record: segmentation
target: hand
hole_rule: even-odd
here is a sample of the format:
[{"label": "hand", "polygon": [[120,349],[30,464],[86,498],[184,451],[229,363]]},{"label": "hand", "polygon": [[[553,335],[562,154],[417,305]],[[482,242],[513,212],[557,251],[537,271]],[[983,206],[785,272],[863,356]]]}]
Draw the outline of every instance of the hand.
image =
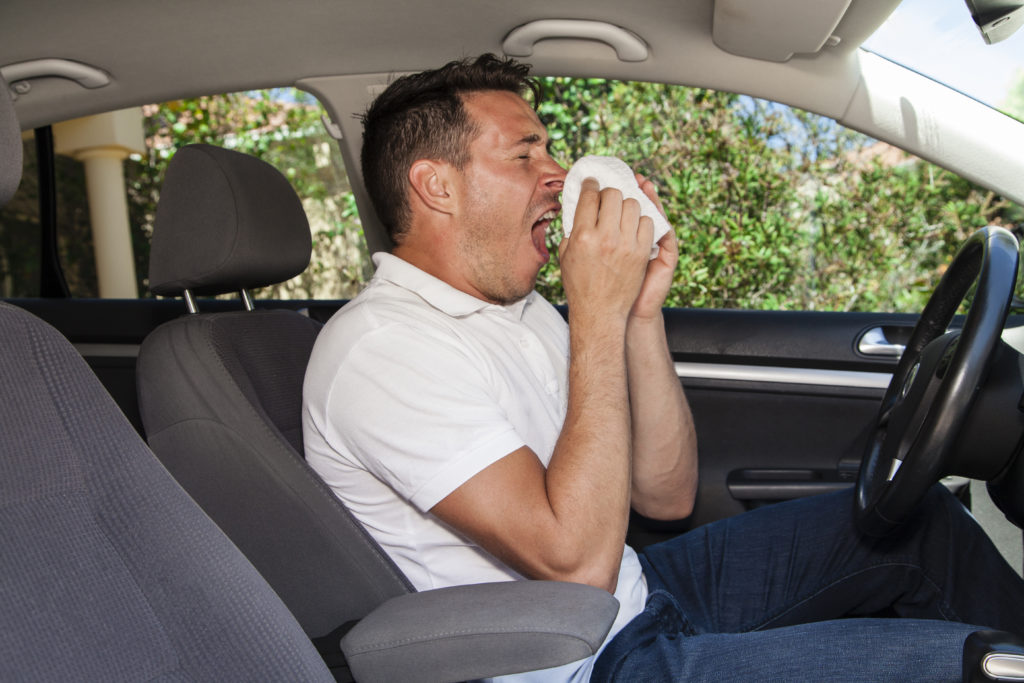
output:
[{"label": "hand", "polygon": [[583,181],[571,236],[562,240],[559,247],[563,281],[571,310],[577,312],[591,312],[595,322],[612,320],[609,316],[620,315],[622,321],[626,321],[644,284],[653,233],[653,220],[641,216],[639,202],[631,199],[624,200],[620,191],[610,188],[600,191],[596,179],[588,178]]},{"label": "hand", "polygon": [[[673,282],[678,261],[678,245],[674,230],[671,230],[658,241],[659,252],[656,258],[649,261],[641,290],[632,308],[630,315],[632,319],[647,319],[656,318],[660,320],[661,310]],[[637,172],[636,177],[639,186],[646,196],[651,199],[664,217],[665,213],[654,183]]]}]

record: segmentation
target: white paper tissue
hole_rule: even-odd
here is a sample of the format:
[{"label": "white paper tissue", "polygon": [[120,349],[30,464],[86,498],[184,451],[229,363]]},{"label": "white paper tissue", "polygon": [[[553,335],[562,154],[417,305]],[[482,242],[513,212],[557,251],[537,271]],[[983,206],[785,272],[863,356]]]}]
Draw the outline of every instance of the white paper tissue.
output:
[{"label": "white paper tissue", "polygon": [[570,237],[582,182],[586,177],[592,177],[597,180],[601,189],[612,187],[620,190],[625,198],[634,198],[640,203],[642,216],[650,216],[654,223],[654,233],[650,259],[656,258],[660,249],[656,243],[672,228],[653,202],[638,187],[634,173],[626,163],[615,157],[590,155],[583,157],[574,163],[567,174],[562,191],[562,223],[565,236]]}]

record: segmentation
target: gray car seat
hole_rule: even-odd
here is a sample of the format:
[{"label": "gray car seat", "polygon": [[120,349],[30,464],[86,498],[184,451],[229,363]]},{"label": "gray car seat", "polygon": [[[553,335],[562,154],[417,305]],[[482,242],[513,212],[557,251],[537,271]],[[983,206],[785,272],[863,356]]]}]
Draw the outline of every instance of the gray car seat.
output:
[{"label": "gray car seat", "polygon": [[[0,680],[85,681],[146,680],[328,681],[331,676],[298,624],[266,582],[157,461],[74,348],[54,328],[19,308],[0,302],[0,615]],[[6,83],[0,78],[0,204],[6,202],[18,186],[22,143]]]},{"label": "gray car seat", "polygon": [[[305,463],[302,454],[301,395],[304,372],[320,324],[295,311],[264,309],[189,314],[160,326],[146,338],[139,352],[137,375],[139,407],[148,443],[162,462],[271,583],[311,638],[327,635],[346,622],[359,619],[387,598],[409,592],[411,588]],[[150,287],[154,293],[173,297],[236,292],[285,280],[303,271],[310,259],[311,237],[303,207],[285,178],[271,166],[251,156],[207,145],[192,145],[179,150],[170,163],[161,192],[151,250]]]},{"label": "gray car seat", "polygon": [[[301,389],[306,363],[320,325],[292,310],[242,310],[228,313],[191,313],[158,328],[143,342],[138,361],[139,404],[147,438],[156,455],[271,583],[342,679],[345,665],[335,657],[341,635],[346,632],[343,649],[358,680],[458,680],[543,668],[586,657],[598,648],[618,608],[606,592],[573,584],[522,582],[415,593],[404,576],[304,461],[301,436]],[[169,165],[160,198],[151,253],[150,288],[157,294],[185,297],[189,310],[196,311],[195,295],[240,291],[247,308],[253,308],[247,290],[288,279],[304,270],[310,255],[310,231],[302,206],[286,179],[269,165],[249,156],[203,144],[181,148]]]}]

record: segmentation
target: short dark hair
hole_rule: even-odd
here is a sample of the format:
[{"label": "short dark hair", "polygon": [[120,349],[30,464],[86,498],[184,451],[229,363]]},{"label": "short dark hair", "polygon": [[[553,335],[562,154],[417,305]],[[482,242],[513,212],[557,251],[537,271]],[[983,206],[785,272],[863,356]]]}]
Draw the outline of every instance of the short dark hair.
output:
[{"label": "short dark hair", "polygon": [[501,59],[491,53],[476,58],[453,61],[440,68],[401,77],[392,82],[372,103],[362,119],[364,131],[361,162],[364,182],[377,214],[394,243],[399,243],[411,220],[410,206],[407,194],[407,173],[417,159],[431,159],[443,161],[461,170],[469,159],[469,145],[477,130],[462,105],[465,94],[484,91],[510,91],[523,96],[528,91],[533,92],[535,105],[538,100],[538,85],[529,75],[530,66],[511,59]]}]

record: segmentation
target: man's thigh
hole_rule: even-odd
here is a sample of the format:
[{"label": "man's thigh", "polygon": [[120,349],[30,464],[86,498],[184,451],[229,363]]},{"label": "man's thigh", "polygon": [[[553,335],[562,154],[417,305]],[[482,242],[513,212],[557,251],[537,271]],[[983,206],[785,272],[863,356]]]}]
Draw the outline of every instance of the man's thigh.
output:
[{"label": "man's thigh", "polygon": [[869,616],[895,606],[902,616],[967,621],[947,602],[946,587],[954,578],[947,566],[955,516],[966,517],[957,501],[939,487],[929,493],[920,512],[896,538],[866,540],[854,528],[852,490],[780,503],[701,527],[670,541],[647,548],[641,556],[650,589],[662,589],[673,595],[695,633],[742,632],[856,615]]},{"label": "man's thigh", "polygon": [[837,620],[743,633],[684,635],[672,630],[671,597],[659,592],[647,610],[622,631],[598,659],[591,680],[597,683],[608,681],[716,681],[812,681],[837,680],[846,682],[923,681],[960,681],[963,642],[977,627],[935,620],[862,619]]}]

